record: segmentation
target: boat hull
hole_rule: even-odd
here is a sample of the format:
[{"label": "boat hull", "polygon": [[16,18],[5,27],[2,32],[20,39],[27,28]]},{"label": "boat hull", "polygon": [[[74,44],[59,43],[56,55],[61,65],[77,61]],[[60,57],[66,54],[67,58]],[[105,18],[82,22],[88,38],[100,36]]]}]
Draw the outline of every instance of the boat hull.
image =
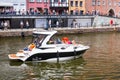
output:
[{"label": "boat hull", "polygon": [[[64,52],[50,53],[38,53],[31,56],[27,59],[25,60],[28,61],[60,61],[64,60],[74,58],[82,57],[83,53],[85,53],[86,50],[84,50],[80,51],[68,52]],[[65,59],[65,58],[66,58],[67,59]]]},{"label": "boat hull", "polygon": [[85,52],[85,51],[89,49],[89,47],[87,46],[79,46],[75,47],[71,46],[67,46],[69,47],[63,49],[62,47],[54,48],[50,48],[46,49],[45,47],[45,49],[41,48],[43,49],[36,48],[31,51],[25,51],[17,52],[17,54],[12,54],[8,55],[10,60],[15,60],[19,61],[17,60],[25,62],[26,61],[41,61],[39,62],[46,61],[56,61],[54,62],[58,61],[61,61],[70,59],[75,58],[82,57],[82,56]]},{"label": "boat hull", "polygon": [[[38,61],[43,62],[41,61],[45,62],[43,61],[48,62],[55,62],[60,61],[69,60],[75,58],[82,57],[82,56],[85,52],[87,50],[84,50],[80,51],[68,52],[64,52],[50,53],[37,53],[33,55],[28,57],[25,61]],[[11,56],[10,57],[11,53],[9,56],[9,58],[10,60],[15,61],[23,61],[24,63],[24,61],[20,59],[22,58],[16,58],[18,57],[15,58]]]},{"label": "boat hull", "polygon": [[66,60],[64,59],[66,58],[68,59],[75,58],[82,56],[85,51],[89,49],[89,46],[85,46],[81,44],[76,44],[74,40],[72,41],[68,41],[70,40],[66,37],[64,37],[64,39],[62,41],[58,39],[57,40],[55,39],[51,44],[51,40],[54,34],[58,32],[56,31],[34,31],[33,34],[33,40],[31,44],[29,45],[28,46],[28,47],[23,49],[19,51],[15,54],[9,54],[8,56],[10,60],[19,60],[24,62],[27,61],[51,61],[49,60],[60,61],[62,59]]}]

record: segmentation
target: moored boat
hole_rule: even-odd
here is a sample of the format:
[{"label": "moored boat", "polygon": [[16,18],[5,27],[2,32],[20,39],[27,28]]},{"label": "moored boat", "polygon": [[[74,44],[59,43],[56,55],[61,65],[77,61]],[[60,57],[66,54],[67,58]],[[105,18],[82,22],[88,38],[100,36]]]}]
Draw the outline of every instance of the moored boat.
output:
[{"label": "moored boat", "polygon": [[51,40],[52,36],[56,33],[58,32],[56,31],[39,31],[35,30],[37,31],[33,31],[33,39],[31,44],[27,47],[22,50],[20,50],[15,54],[9,54],[8,56],[10,60],[17,60],[25,62],[26,61],[53,61],[51,62],[58,61],[62,61],[71,59],[76,58],[82,57],[82,56],[85,52],[85,51],[89,49],[89,46],[87,46],[80,44],[74,44],[74,42],[69,42],[68,43],[69,39],[65,37],[62,42],[60,39],[57,39],[54,41]]}]

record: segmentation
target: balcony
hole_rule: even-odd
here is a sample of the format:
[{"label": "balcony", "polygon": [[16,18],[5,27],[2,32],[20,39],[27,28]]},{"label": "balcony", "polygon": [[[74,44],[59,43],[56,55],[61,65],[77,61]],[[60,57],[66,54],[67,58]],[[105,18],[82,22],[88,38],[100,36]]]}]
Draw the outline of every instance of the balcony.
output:
[{"label": "balcony", "polygon": [[67,2],[51,2],[50,5],[50,7],[68,7],[69,6]]}]

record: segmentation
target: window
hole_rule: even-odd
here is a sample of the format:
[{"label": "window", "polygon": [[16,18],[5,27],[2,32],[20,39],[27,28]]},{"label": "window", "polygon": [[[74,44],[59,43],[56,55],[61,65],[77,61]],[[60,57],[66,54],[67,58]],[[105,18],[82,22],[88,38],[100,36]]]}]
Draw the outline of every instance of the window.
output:
[{"label": "window", "polygon": [[73,1],[70,1],[70,6],[74,7],[73,6]]},{"label": "window", "polygon": [[34,2],[34,0],[29,0],[29,2]]},{"label": "window", "polygon": [[100,6],[100,0],[98,0],[97,5]]},{"label": "window", "polygon": [[78,7],[78,1],[75,1],[75,6]]},{"label": "window", "polygon": [[118,2],[118,6],[120,7],[120,2]]},{"label": "window", "polygon": [[80,15],[83,15],[84,11],[82,10],[80,10]]},{"label": "window", "polygon": [[72,11],[71,9],[70,14],[73,15],[73,10]]},{"label": "window", "polygon": [[120,11],[119,13],[119,18],[120,16]]},{"label": "window", "polygon": [[[43,0],[46,4],[48,1],[49,0],[47,0]],[[41,1],[42,1],[42,0],[41,0]]]},{"label": "window", "polygon": [[20,6],[24,6],[24,4],[20,4]]},{"label": "window", "polygon": [[79,11],[77,9],[75,12],[75,15],[78,15]]},{"label": "window", "polygon": [[42,35],[33,34],[33,42],[36,46],[38,49],[40,47],[42,42],[43,42],[47,35],[44,35],[40,34]]},{"label": "window", "polygon": [[66,2],[66,0],[61,0],[61,2]]},{"label": "window", "polygon": [[114,6],[118,5],[116,4],[118,3],[114,2]]},{"label": "window", "polygon": [[96,0],[92,0],[92,6],[95,6],[96,4]]},{"label": "window", "polygon": [[81,0],[80,2],[80,7],[82,7],[83,6],[83,2]]},{"label": "window", "polygon": [[108,3],[109,7],[111,4],[111,0],[109,0]]},{"label": "window", "polygon": [[12,5],[17,6],[19,4],[14,4]]},{"label": "window", "polygon": [[42,0],[36,0],[36,2],[42,2]]},{"label": "window", "polygon": [[105,5],[105,1],[103,1],[102,4]]},{"label": "window", "polygon": [[54,0],[55,3],[58,3],[58,0]]}]

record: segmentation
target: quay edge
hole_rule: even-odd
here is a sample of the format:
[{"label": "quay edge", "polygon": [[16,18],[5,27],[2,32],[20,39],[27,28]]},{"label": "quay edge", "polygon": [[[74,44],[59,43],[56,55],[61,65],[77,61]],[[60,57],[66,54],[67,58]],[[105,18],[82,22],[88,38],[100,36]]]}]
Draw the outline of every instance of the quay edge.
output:
[{"label": "quay edge", "polygon": [[[92,27],[88,27],[74,28],[55,28],[51,30],[56,30],[59,32],[56,34],[69,34],[84,33],[90,33],[103,32],[107,32],[120,31],[120,27],[117,27],[110,26],[106,27],[94,27],[96,28]],[[4,30],[0,30],[0,37],[7,37],[20,36],[24,35],[25,36],[31,36],[34,29],[33,28],[31,29],[12,29]],[[44,29],[40,29],[38,30],[42,30]]]}]

